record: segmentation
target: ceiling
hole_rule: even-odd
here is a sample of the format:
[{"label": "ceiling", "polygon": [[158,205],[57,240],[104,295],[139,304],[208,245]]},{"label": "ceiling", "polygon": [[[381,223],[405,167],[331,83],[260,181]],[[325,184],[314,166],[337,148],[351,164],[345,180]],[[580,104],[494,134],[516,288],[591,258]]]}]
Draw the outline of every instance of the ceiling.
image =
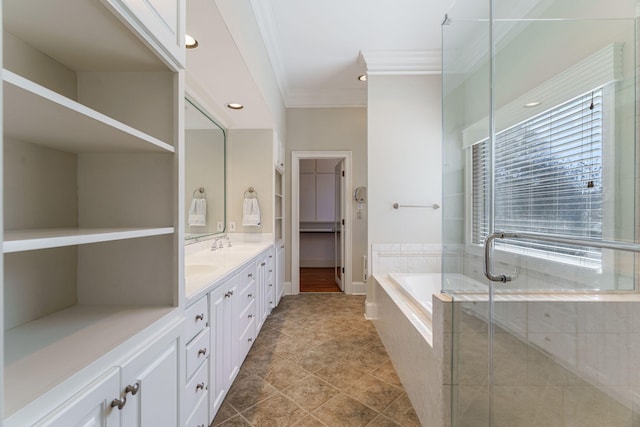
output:
[{"label": "ceiling", "polygon": [[[269,128],[274,126],[274,107],[268,98],[274,94],[265,94],[263,75],[270,74],[286,107],[343,107],[366,106],[366,84],[356,78],[365,72],[365,65],[360,58],[361,52],[370,53],[376,60],[401,53],[391,61],[416,61],[411,55],[429,53],[439,63],[441,21],[452,0],[325,0],[314,2],[307,0],[188,0],[187,5],[187,31],[198,39],[200,46],[187,52],[186,84],[189,94],[204,106],[225,128]],[[230,111],[223,106],[229,102],[242,102],[248,107],[241,111]],[[264,70],[253,57],[261,55],[272,70]],[[263,53],[254,48],[258,44]]]},{"label": "ceiling", "polygon": [[360,52],[379,52],[402,51],[439,52],[441,40],[441,23],[452,0],[324,0],[320,1],[298,0],[251,0],[251,4],[286,106],[299,107],[366,106],[366,84],[356,78],[365,71],[365,66],[358,60]]}]

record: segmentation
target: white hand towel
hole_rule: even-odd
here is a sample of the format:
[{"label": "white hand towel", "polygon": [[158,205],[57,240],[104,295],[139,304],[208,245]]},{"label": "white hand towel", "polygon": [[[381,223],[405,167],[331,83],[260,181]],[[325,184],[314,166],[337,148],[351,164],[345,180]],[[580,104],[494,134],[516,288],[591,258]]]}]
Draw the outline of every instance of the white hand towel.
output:
[{"label": "white hand towel", "polygon": [[191,203],[189,211],[188,220],[188,226],[206,226],[206,213],[207,209],[206,204],[206,199],[202,198],[194,198]]},{"label": "white hand towel", "polygon": [[242,226],[260,226],[261,222],[259,205],[257,198],[245,198],[243,204],[243,219]]}]

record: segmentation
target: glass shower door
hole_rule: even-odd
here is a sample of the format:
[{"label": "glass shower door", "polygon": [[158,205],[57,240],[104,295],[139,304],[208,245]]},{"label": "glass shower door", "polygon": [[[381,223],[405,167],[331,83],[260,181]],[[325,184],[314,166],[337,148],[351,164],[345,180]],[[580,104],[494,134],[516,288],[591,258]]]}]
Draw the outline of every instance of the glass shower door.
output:
[{"label": "glass shower door", "polygon": [[[453,296],[451,406],[452,426],[640,426],[640,377],[634,363],[640,359],[640,300],[635,284],[637,260],[633,252],[583,243],[589,241],[621,243],[637,241],[636,228],[636,31],[635,2],[558,1],[536,2],[488,1],[486,13],[469,17],[472,2],[457,2],[443,28],[444,241],[443,290]],[[487,266],[483,243],[497,230],[518,233],[491,241]],[[500,281],[490,281],[483,270]]]}]

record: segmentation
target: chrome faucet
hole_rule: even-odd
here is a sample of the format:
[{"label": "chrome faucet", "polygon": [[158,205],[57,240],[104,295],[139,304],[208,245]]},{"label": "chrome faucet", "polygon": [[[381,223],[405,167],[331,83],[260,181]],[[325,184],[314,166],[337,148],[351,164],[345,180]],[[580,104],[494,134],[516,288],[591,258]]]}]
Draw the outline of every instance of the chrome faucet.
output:
[{"label": "chrome faucet", "polygon": [[215,238],[215,239],[211,247],[211,251],[215,251],[219,248],[223,248],[223,243],[220,238]]},{"label": "chrome faucet", "polygon": [[224,237],[227,243],[227,247],[232,247],[232,243],[230,237],[227,235],[224,236]]}]

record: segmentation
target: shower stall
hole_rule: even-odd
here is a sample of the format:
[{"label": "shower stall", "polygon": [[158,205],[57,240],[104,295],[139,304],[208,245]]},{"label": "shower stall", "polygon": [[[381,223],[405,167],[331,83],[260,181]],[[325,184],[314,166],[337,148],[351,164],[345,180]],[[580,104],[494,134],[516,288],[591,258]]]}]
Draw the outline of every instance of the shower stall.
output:
[{"label": "shower stall", "polygon": [[453,298],[448,339],[451,345],[450,404],[451,426],[640,426],[640,289],[638,285],[637,140],[637,6],[635,0],[456,0],[442,22],[443,170],[443,241],[442,290]]}]

